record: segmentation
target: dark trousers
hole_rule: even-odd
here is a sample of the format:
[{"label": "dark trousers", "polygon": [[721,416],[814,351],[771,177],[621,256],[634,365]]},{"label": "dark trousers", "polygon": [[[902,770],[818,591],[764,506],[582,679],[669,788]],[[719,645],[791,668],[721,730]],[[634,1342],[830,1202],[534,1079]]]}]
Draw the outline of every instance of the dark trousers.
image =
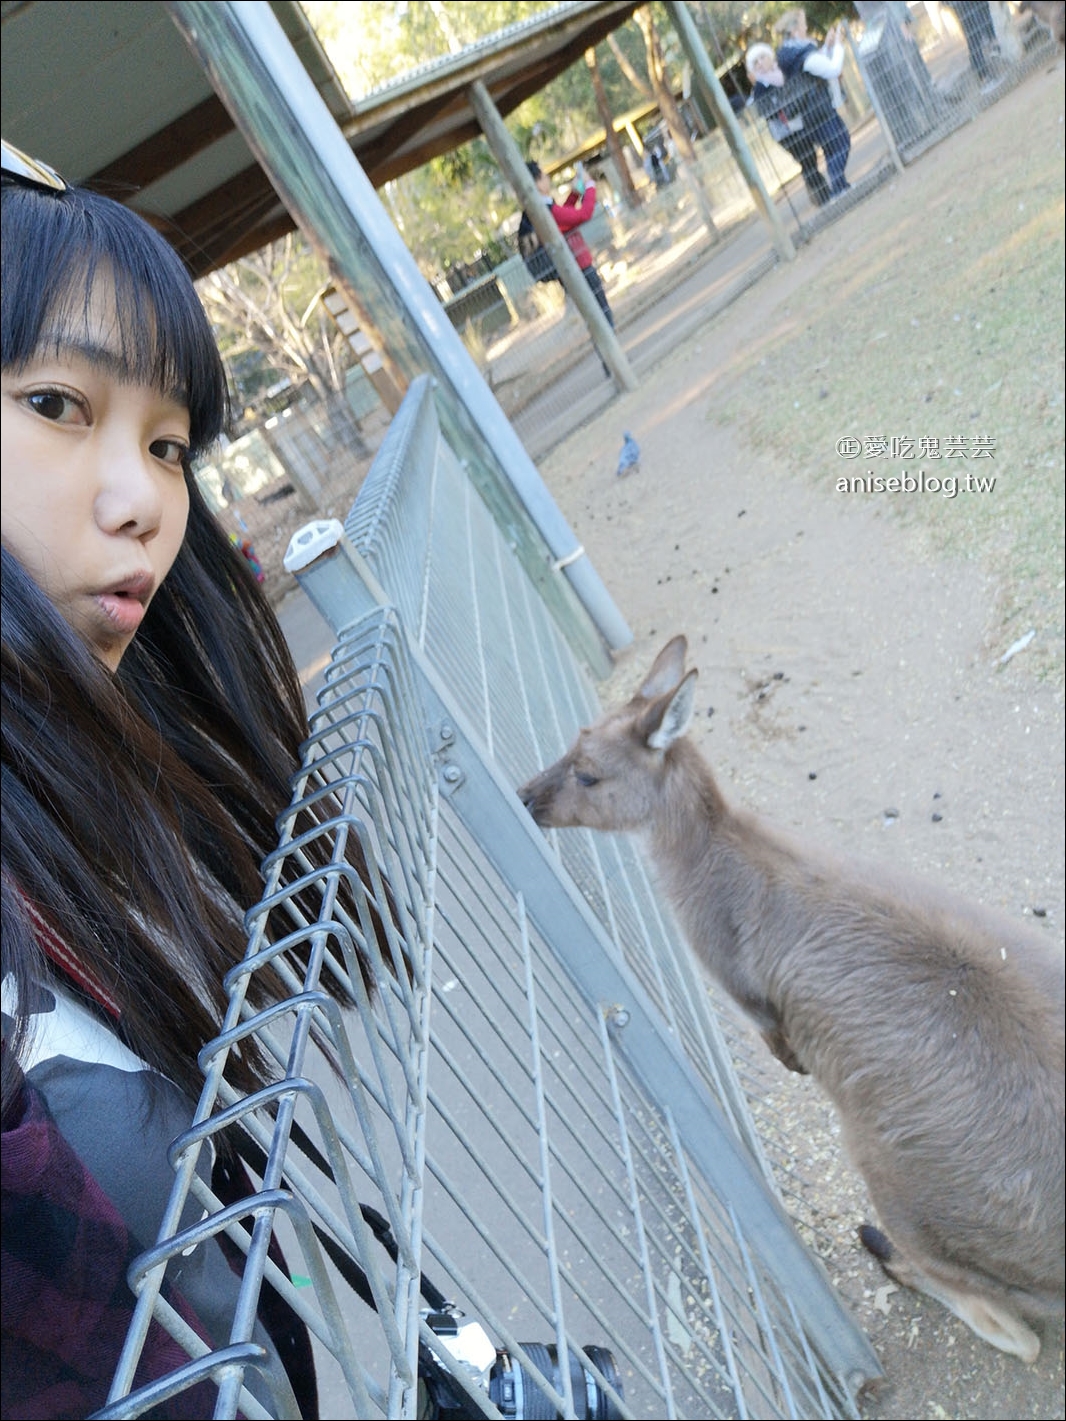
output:
[{"label": "dark trousers", "polygon": [[583,274],[590,289],[593,293],[610,326],[613,330],[615,325],[613,314],[609,306],[602,282],[594,266],[590,266],[583,269]]},{"label": "dark trousers", "polygon": [[824,205],[830,196],[830,189],[818,165],[818,153],[812,141],[800,131],[780,139],[781,146],[789,153],[800,166],[804,184],[811,202],[816,206]]},{"label": "dark trousers", "polygon": [[849,186],[845,178],[845,170],[850,152],[851,142],[849,131],[838,115],[834,114],[832,123],[827,126],[828,130],[822,138],[822,146],[828,174],[831,194],[837,195],[847,190]]},{"label": "dark trousers", "polygon": [[851,140],[847,127],[834,109],[811,128],[811,138],[822,150],[828,174],[830,195],[836,196],[848,190],[849,185],[845,177],[846,165],[850,154]]}]

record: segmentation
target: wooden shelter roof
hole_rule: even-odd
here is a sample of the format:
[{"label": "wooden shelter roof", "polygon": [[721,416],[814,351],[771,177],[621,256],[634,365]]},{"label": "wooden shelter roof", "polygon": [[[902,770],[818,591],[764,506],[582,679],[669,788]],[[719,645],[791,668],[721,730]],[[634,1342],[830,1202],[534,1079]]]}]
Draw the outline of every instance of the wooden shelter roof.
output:
[{"label": "wooden shelter roof", "polygon": [[[2,131],[5,139],[55,167],[69,181],[89,184],[133,206],[168,236],[197,277],[292,230],[293,222],[163,5],[152,0],[38,0],[34,3],[6,0],[0,7],[2,31]],[[476,79],[484,83],[501,113],[507,115],[627,20],[638,5],[630,0],[569,0],[458,53],[424,65],[359,100],[351,102],[296,0],[272,0],[271,6],[369,178],[377,187],[478,135],[480,131],[466,92]]]}]

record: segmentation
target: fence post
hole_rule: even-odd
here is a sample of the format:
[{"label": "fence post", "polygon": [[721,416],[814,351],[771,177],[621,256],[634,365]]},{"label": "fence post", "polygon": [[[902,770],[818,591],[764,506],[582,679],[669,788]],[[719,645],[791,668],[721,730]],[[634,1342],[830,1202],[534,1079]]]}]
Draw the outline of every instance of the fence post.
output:
[{"label": "fence post", "polygon": [[484,136],[551,258],[567,292],[574,301],[588,328],[594,345],[606,365],[623,390],[632,391],[638,389],[638,381],[617,338],[585,280],[575,258],[554,221],[546,211],[544,203],[529,174],[518,148],[483,83],[475,80],[468,92]]},{"label": "fence post", "polygon": [[746,181],[758,210],[769,228],[775,249],[784,260],[795,259],[795,247],[767,191],[714,68],[709,59],[684,0],[665,0],[665,7],[677,32],[685,54],[692,66],[694,74],[725,136],[728,145]]}]

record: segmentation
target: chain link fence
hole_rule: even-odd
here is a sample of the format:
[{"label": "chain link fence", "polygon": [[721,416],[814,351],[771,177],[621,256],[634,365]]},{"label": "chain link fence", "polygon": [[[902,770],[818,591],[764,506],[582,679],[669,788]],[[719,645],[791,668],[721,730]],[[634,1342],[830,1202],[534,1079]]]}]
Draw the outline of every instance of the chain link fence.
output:
[{"label": "chain link fence", "polygon": [[[733,108],[762,180],[794,240],[804,243],[892,177],[894,173],[1002,97],[1056,53],[1050,32],[1032,15],[1005,4],[878,3],[857,5],[861,16],[850,24],[836,110],[847,131],[846,193],[831,201],[807,180],[794,152],[771,135],[771,122],[750,99],[744,61],[713,4],[695,6],[702,39]],[[585,161],[597,182],[598,212],[583,229],[614,313],[621,342],[639,376],[647,378],[654,364],[689,331],[737,299],[779,259],[724,137],[695,92],[685,106],[695,142],[696,162],[682,163],[670,144],[660,184],[645,172],[641,156],[628,146],[641,203],[627,207],[613,165],[601,154]],[[541,455],[607,404],[616,392],[592,346],[587,330],[556,281],[536,282],[517,254],[449,301],[455,322],[499,401],[535,458]],[[777,12],[755,3],[746,12],[748,31],[777,43],[770,30]],[[668,304],[683,287],[676,319],[664,333]],[[825,179],[827,159],[815,133],[814,160]],[[569,171],[556,175],[564,191]]]}]

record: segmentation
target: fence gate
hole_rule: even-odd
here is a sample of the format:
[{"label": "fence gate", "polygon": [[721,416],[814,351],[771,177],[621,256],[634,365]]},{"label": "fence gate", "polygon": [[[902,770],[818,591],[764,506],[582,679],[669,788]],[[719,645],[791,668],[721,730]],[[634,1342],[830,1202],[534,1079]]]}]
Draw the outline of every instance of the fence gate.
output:
[{"label": "fence gate", "polygon": [[[627,840],[575,830],[545,836],[524,812],[513,787],[557,754],[598,707],[591,683],[440,435],[432,386],[426,377],[413,384],[345,525],[316,525],[293,541],[301,583],[339,635],[261,904],[249,914],[249,953],[229,978],[230,1008],[223,1032],[200,1053],[207,1080],[194,1125],[173,1149],[178,1179],[160,1243],[137,1266],[138,1312],[105,1416],[136,1416],[207,1375],[220,1386],[216,1416],[268,1415],[250,1389],[260,1361],[253,1335],[260,1288],[276,1287],[306,1321],[316,1342],[324,1416],[854,1417],[856,1388],[880,1368],[779,1205],[704,984]],[[231,1335],[211,1352],[181,1327],[158,1294],[166,1269],[196,1242],[225,1230],[248,1255]],[[261,1192],[237,1210],[221,1208],[195,1169],[213,1134],[237,1121],[262,1147]],[[133,1388],[138,1352],[153,1312],[190,1350],[190,1366],[151,1387]],[[248,1098],[227,1082],[228,1055],[251,1033],[272,1055],[280,1081]],[[271,961],[291,984],[290,1000],[259,1014],[245,1005],[247,980]],[[356,943],[377,954],[376,992],[368,997],[351,953]],[[320,987],[332,974],[349,984],[357,1006],[342,1011]],[[365,884],[348,867],[355,841],[371,867]],[[300,898],[278,886],[291,864],[302,870]],[[265,1255],[272,1229],[283,1245],[287,1274]],[[329,844],[329,866],[311,866],[311,841]],[[182,1228],[191,1195],[204,1217]]]}]

